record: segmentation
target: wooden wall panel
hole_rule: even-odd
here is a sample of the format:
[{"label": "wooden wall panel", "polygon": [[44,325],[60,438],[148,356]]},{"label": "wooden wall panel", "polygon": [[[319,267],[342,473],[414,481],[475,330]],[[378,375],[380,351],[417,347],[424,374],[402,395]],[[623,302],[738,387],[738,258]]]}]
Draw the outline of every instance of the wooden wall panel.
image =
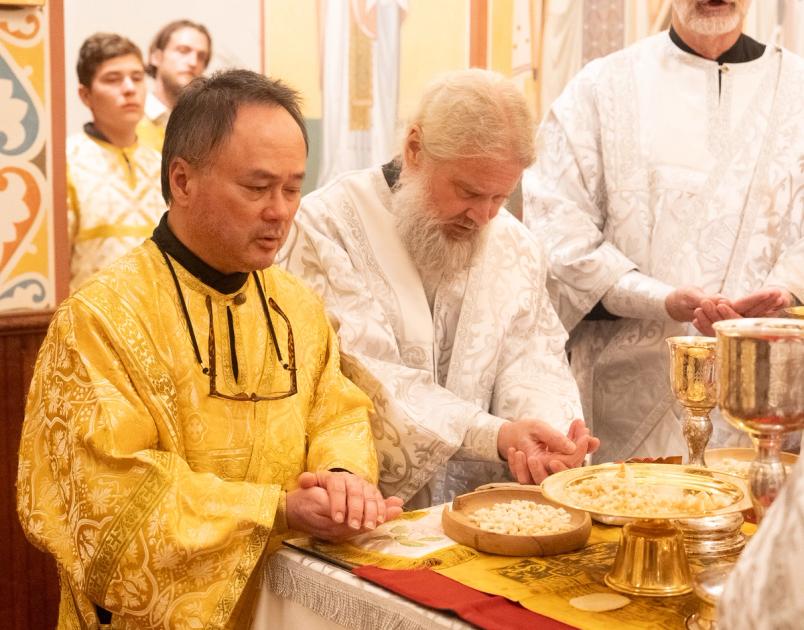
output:
[{"label": "wooden wall panel", "polygon": [[25,538],[16,513],[16,480],[19,443],[26,396],[38,350],[53,312],[38,312],[33,314],[0,315],[0,542],[0,627],[9,630],[49,629],[56,626],[58,603],[58,578],[52,557],[37,550]]}]

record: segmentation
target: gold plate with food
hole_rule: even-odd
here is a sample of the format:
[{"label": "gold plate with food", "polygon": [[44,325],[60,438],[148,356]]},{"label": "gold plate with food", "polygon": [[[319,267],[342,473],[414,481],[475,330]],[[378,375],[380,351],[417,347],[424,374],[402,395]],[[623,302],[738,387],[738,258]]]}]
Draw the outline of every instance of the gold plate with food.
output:
[{"label": "gold plate with food", "polygon": [[538,486],[525,486],[508,485],[485,488],[456,497],[450,506],[445,506],[442,516],[442,526],[446,534],[457,542],[486,553],[510,556],[542,556],[568,552],[583,547],[591,532],[591,520],[587,512],[562,506],[544,497]]},{"label": "gold plate with food", "polygon": [[558,504],[606,516],[635,519],[624,525],[616,557],[611,569],[604,578],[607,585],[618,591],[634,595],[663,597],[680,595],[692,591],[691,575],[684,546],[683,532],[675,523],[677,519],[702,518],[734,513],[750,507],[750,498],[745,482],[740,478],[701,467],[670,464],[640,463],[622,463],[597,465],[563,471],[550,476],[541,483],[544,495]]},{"label": "gold plate with food", "polygon": [[667,519],[692,518],[725,514],[750,508],[750,500],[744,483],[733,476],[702,467],[651,463],[603,464],[573,469],[554,474],[545,479],[542,485],[544,496],[560,504],[605,516],[644,519]]}]

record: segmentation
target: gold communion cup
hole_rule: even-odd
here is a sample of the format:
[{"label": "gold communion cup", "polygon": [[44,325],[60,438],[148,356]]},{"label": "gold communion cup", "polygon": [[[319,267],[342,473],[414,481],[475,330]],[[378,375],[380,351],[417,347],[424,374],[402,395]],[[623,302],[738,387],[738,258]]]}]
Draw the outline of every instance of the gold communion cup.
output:
[{"label": "gold communion cup", "polygon": [[717,405],[717,383],[715,369],[715,359],[716,341],[715,337],[685,336],[666,338],[670,353],[670,376],[672,392],[684,408],[684,416],[682,420],[682,431],[688,447],[688,464],[705,466],[704,453],[712,432],[712,423],[708,413]]},{"label": "gold communion cup", "polygon": [[717,359],[719,383],[718,403],[725,418],[732,424],[748,433],[754,443],[757,455],[749,471],[749,486],[757,520],[761,519],[782,488],[785,478],[785,468],[780,459],[781,444],[784,434],[804,427],[804,320],[788,318],[755,318],[722,321],[714,324],[717,336]]},{"label": "gold communion cup", "polygon": [[797,319],[804,319],[804,306],[796,306],[783,309],[783,312],[786,317]]}]

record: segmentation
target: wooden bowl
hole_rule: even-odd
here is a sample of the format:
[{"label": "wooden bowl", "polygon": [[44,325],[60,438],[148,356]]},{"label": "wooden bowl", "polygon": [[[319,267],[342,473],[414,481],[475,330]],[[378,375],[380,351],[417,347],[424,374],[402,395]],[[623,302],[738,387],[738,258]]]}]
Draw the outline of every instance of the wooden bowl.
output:
[{"label": "wooden bowl", "polygon": [[[551,501],[543,496],[538,486],[509,486],[505,487],[494,487],[465,494],[455,498],[451,507],[445,506],[442,516],[442,526],[446,534],[456,542],[486,553],[509,556],[542,556],[559,554],[575,550],[584,546],[591,532],[591,519],[586,512],[565,507]],[[502,534],[484,531],[470,521],[467,515],[481,508],[490,507],[495,504],[509,502],[514,500],[527,500],[557,508],[562,508],[570,514],[572,529],[560,533],[531,536]]]}]

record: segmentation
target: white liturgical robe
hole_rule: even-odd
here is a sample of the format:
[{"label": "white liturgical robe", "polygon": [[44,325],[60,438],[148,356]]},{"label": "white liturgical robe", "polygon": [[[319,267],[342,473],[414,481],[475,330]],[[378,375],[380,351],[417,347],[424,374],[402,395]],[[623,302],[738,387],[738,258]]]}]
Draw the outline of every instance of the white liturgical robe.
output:
[{"label": "white liturgical robe", "polygon": [[804,580],[804,458],[800,458],[785,485],[762,521],[758,530],[745,548],[731,574],[719,603],[718,627],[727,630],[780,630],[800,628],[804,617],[804,598],[801,593]]},{"label": "white liturgical robe", "polygon": [[323,297],[331,320],[340,337],[343,372],[371,396],[375,408],[372,425],[379,457],[381,490],[403,497],[413,507],[446,501],[485,482],[504,479],[507,466],[497,453],[497,432],[505,419],[538,418],[566,433],[573,418],[580,417],[579,395],[563,353],[567,336],[556,315],[545,288],[546,264],[541,248],[530,233],[505,210],[494,219],[476,244],[469,267],[437,283],[431,312],[419,272],[400,239],[390,207],[392,193],[380,167],[347,174],[304,198],[279,262],[309,282]]},{"label": "white liturgical robe", "polygon": [[[553,106],[540,129],[538,161],[524,176],[524,219],[529,228],[545,243],[551,271],[556,281],[554,297],[561,320],[570,331],[571,364],[581,392],[585,415],[602,444],[596,460],[687,453],[677,418],[682,412],[670,393],[665,337],[697,333],[691,325],[671,321],[663,304],[673,288],[691,285],[735,299],[766,286],[783,286],[800,300],[804,293],[804,59],[770,45],[755,61],[722,65],[680,50],[665,32],[585,66]],[[730,443],[735,437],[717,415],[711,445]],[[601,300],[604,307],[621,319],[592,321],[581,319]]]}]

